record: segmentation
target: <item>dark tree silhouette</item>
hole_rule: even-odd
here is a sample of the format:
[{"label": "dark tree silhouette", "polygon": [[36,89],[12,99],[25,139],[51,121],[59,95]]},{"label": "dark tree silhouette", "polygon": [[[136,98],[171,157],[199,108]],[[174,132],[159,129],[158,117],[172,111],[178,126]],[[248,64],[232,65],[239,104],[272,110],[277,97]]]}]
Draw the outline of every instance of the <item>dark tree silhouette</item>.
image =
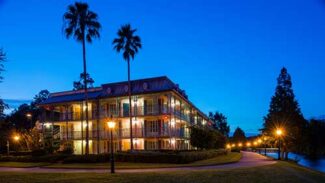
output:
[{"label": "dark tree silhouette", "polygon": [[[84,80],[83,82],[84,78],[85,80],[84,73],[81,73],[80,76],[80,80],[78,81],[74,81],[73,84],[73,90],[77,90],[84,89],[85,85],[84,84]],[[87,73],[86,77],[87,79],[88,88],[93,88],[93,84],[95,81],[91,78],[89,74]]]},{"label": "dark tree silhouette", "polygon": [[131,151],[133,151],[133,135],[132,128],[131,101],[131,92],[130,71],[130,62],[131,58],[133,60],[135,56],[135,55],[142,46],[140,37],[134,34],[136,31],[136,29],[132,29],[130,25],[131,24],[128,24],[124,25],[119,29],[117,33],[118,37],[113,40],[114,49],[118,52],[118,53],[122,51],[124,60],[127,61],[128,73],[128,87],[129,103],[129,107],[130,127],[130,135]]},{"label": "dark tree silhouette", "polygon": [[4,111],[4,110],[9,108],[9,106],[5,103],[4,102],[1,98],[0,101],[0,123],[2,121],[5,116]]},{"label": "dark tree silhouette", "polygon": [[233,135],[232,140],[232,141],[237,142],[242,142],[242,143],[246,141],[246,138],[245,133],[241,128],[237,127]]},{"label": "dark tree silhouette", "polygon": [[86,42],[91,43],[94,38],[99,38],[100,36],[99,31],[101,27],[100,23],[98,22],[98,18],[97,14],[89,10],[89,7],[87,3],[76,2],[75,4],[68,6],[68,11],[63,15],[64,20],[65,32],[67,38],[74,37],[77,41],[82,43],[83,57],[83,70],[84,75],[85,103],[85,107],[86,129],[86,150],[85,154],[89,154],[89,135],[88,114],[88,101],[87,80],[86,76],[87,71],[86,62]]},{"label": "dark tree silhouette", "polygon": [[[4,66],[3,63],[6,59],[6,55],[2,48],[0,50],[0,83],[2,82],[3,78],[1,75],[4,70]],[[8,105],[4,103],[4,102],[0,97],[0,120],[3,121],[4,116],[5,118],[4,110],[9,108],[9,106]]]},{"label": "dark tree silhouette", "polygon": [[50,93],[46,88],[45,90],[41,90],[38,94],[34,96],[34,99],[31,104],[32,106],[36,106],[43,102],[44,101],[49,97]]},{"label": "dark tree silhouette", "polygon": [[4,49],[0,48],[0,81],[1,83],[3,79],[3,75],[2,77],[1,74],[4,70],[4,64],[3,63],[6,59],[6,53],[2,50]]},{"label": "dark tree silhouette", "polygon": [[229,136],[230,128],[227,122],[227,117],[221,113],[219,112],[215,112],[214,114],[211,112],[209,112],[209,119],[213,122],[212,127],[217,130],[226,137],[228,138]]},{"label": "dark tree silhouette", "polygon": [[288,155],[288,151],[292,151],[301,152],[303,148],[303,144],[304,139],[303,135],[307,125],[305,120],[302,114],[298,103],[295,97],[292,87],[291,77],[288,73],[286,68],[282,68],[279,76],[277,79],[277,84],[275,94],[271,99],[271,101],[268,114],[264,118],[264,127],[263,132],[270,135],[274,135],[276,128],[282,128],[284,132],[285,138],[283,138],[283,147],[282,149],[285,154],[286,159]]}]

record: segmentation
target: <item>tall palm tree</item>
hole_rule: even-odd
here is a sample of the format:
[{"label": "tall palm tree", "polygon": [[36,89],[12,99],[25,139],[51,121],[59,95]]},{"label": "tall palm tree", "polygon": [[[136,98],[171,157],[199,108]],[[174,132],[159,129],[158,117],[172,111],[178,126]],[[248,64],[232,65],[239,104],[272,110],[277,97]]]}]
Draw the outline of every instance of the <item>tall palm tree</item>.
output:
[{"label": "tall palm tree", "polygon": [[125,24],[127,25],[124,25],[119,29],[117,33],[118,37],[114,39],[112,44],[114,45],[114,48],[118,53],[122,51],[123,53],[123,58],[126,62],[127,60],[128,74],[128,87],[129,103],[129,107],[130,127],[130,135],[131,151],[133,151],[133,138],[132,123],[131,96],[131,92],[130,71],[130,59],[134,60],[135,55],[142,46],[140,37],[134,34],[136,31],[136,29],[132,29],[130,24]]},{"label": "tall palm tree", "polygon": [[93,38],[99,38],[100,36],[99,31],[101,27],[100,23],[98,22],[98,18],[97,14],[89,10],[89,7],[87,3],[76,2],[73,4],[68,6],[68,10],[63,16],[64,20],[65,34],[67,38],[74,37],[76,41],[82,43],[83,59],[84,87],[85,93],[84,91],[85,99],[85,107],[86,129],[86,141],[85,154],[89,154],[89,135],[88,114],[88,93],[87,82],[86,75],[87,77],[86,56],[86,45],[85,47],[86,42],[91,43]]}]

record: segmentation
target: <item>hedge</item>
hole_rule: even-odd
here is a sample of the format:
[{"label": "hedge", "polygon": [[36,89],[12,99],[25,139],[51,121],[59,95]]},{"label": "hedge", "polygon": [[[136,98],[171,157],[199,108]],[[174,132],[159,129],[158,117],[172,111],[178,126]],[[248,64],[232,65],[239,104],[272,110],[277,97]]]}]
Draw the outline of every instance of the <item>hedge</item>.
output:
[{"label": "hedge", "polygon": [[[131,152],[119,152],[114,154],[115,161],[120,162],[126,162],[149,163],[162,163],[183,164],[211,158],[228,153],[224,150],[210,150],[208,151],[180,151],[182,152],[174,151],[156,152],[152,151],[148,152],[149,151],[138,151],[130,153]],[[53,162],[70,163],[93,163],[108,162],[110,158],[109,154],[89,155],[72,155],[56,154],[51,155],[39,156],[0,156],[0,161],[5,161],[28,162],[48,162],[55,163]]]}]

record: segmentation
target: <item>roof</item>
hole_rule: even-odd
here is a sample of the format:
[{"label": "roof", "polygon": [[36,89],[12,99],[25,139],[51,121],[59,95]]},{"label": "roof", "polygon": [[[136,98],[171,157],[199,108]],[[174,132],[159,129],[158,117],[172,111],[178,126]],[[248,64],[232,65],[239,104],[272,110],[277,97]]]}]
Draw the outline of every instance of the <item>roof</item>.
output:
[{"label": "roof", "polygon": [[[146,94],[167,91],[174,91],[181,97],[196,108],[203,116],[204,114],[198,109],[189,101],[185,91],[180,89],[178,85],[173,82],[166,76],[160,76],[162,77],[146,78],[147,79],[132,80],[131,83],[132,95]],[[92,100],[100,98],[106,98],[122,96],[128,96],[128,81],[123,81],[125,82],[120,82],[104,84],[99,87],[93,88],[88,89],[88,99]],[[84,90],[78,90],[74,91],[68,91],[52,93],[50,94],[48,99],[41,103],[40,105],[48,105],[62,103],[79,101],[83,101],[85,97],[84,94]]]}]

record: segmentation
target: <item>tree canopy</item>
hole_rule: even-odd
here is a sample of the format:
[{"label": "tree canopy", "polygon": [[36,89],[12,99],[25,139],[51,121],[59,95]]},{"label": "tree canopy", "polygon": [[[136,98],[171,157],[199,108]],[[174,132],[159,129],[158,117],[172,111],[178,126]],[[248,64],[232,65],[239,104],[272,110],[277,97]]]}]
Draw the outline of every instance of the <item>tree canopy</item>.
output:
[{"label": "tree canopy", "polygon": [[209,112],[209,119],[213,122],[212,127],[217,130],[226,137],[229,137],[230,128],[227,122],[227,117],[221,113],[219,112],[214,112],[216,113]]},{"label": "tree canopy", "polygon": [[86,81],[88,85],[86,86],[89,88],[93,88],[93,85],[95,81],[94,81],[87,72],[86,77],[85,76],[84,78],[84,73],[82,73],[81,72],[79,81],[74,81],[73,84],[73,90],[77,90],[84,89],[85,87],[84,82],[85,84],[84,79],[86,78],[87,81]]},{"label": "tree canopy", "polygon": [[237,127],[233,135],[232,140],[232,141],[237,142],[244,142],[246,141],[246,137],[245,133],[241,128]]},{"label": "tree canopy", "polygon": [[225,136],[224,136],[218,131],[213,129],[201,127],[194,126],[192,127],[191,128],[190,141],[191,145],[200,149],[211,149],[224,148],[226,140]]},{"label": "tree canopy", "polygon": [[264,118],[264,125],[263,133],[272,135],[277,128],[281,128],[284,132],[286,137],[283,145],[285,151],[300,151],[303,145],[303,134],[307,124],[302,114],[298,103],[296,99],[292,88],[292,84],[291,77],[288,72],[286,68],[282,68],[280,73],[277,79],[277,84],[274,96],[272,96],[268,113]]}]

